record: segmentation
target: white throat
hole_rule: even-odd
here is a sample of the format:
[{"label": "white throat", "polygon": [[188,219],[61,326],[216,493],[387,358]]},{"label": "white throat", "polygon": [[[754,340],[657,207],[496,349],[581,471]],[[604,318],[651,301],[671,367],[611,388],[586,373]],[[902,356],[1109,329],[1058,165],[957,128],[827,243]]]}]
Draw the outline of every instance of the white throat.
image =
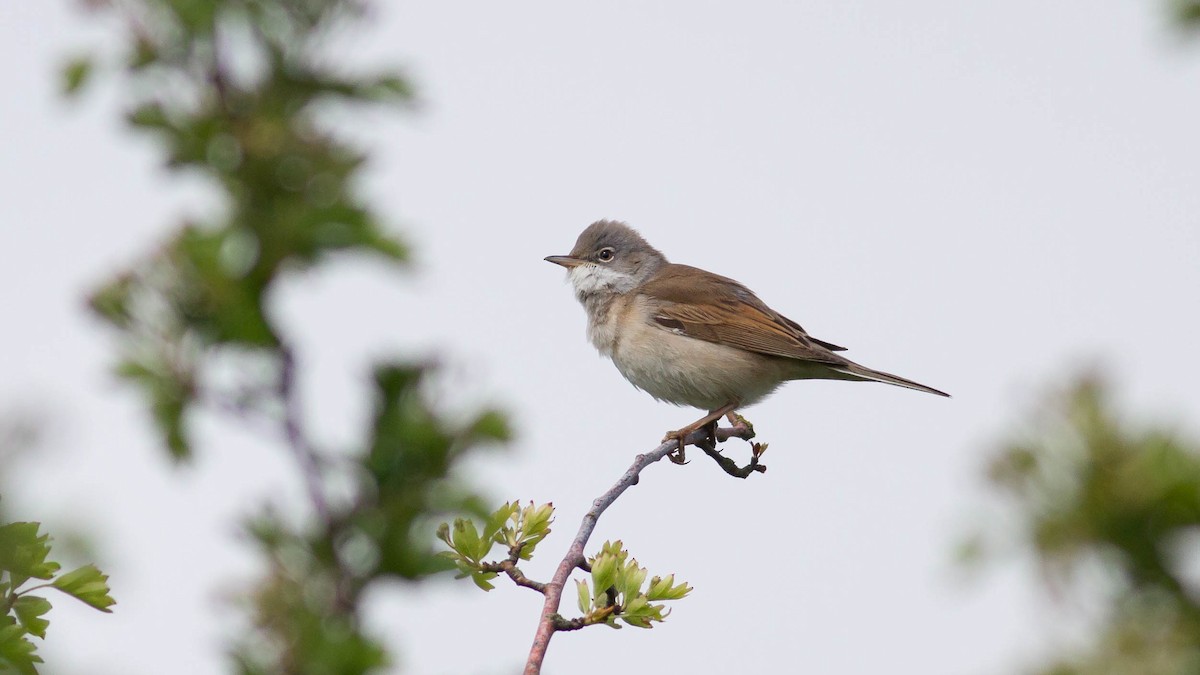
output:
[{"label": "white throat", "polygon": [[608,296],[627,293],[636,286],[636,280],[632,275],[621,273],[611,268],[593,264],[582,264],[570,269],[569,278],[574,288],[577,299],[586,304],[589,298],[597,296]]},{"label": "white throat", "polygon": [[609,268],[591,264],[583,264],[570,269],[569,278],[574,288],[576,297],[583,306],[588,318],[587,332],[589,339],[602,354],[611,356],[618,342],[618,329],[617,322],[619,311],[613,311],[617,299],[632,291],[636,284],[634,277]]}]

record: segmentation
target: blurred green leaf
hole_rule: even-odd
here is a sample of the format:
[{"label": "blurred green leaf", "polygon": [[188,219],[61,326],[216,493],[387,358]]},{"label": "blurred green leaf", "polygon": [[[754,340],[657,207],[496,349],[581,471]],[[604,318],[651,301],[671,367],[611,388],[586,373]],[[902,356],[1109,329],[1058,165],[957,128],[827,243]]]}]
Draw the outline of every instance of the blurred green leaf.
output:
[{"label": "blurred green leaf", "polygon": [[[388,662],[380,644],[363,630],[358,619],[361,596],[378,578],[415,579],[453,567],[486,590],[496,573],[480,571],[480,560],[499,542],[526,558],[549,530],[550,514],[511,503],[503,513],[486,513],[483,502],[457,474],[456,465],[469,453],[512,437],[506,418],[496,410],[446,416],[421,387],[433,369],[424,364],[383,363],[373,373],[375,409],[364,447],[341,452],[334,463],[306,437],[307,419],[295,412],[296,355],[270,304],[282,284],[338,255],[372,255],[400,265],[409,259],[409,250],[360,192],[368,153],[340,136],[340,116],[354,105],[411,101],[413,90],[399,71],[355,72],[329,52],[329,36],[362,16],[358,0],[134,0],[115,9],[128,31],[123,62],[128,83],[127,123],[154,140],[167,168],[201,177],[216,191],[214,206],[91,294],[91,307],[117,331],[121,342],[119,375],[143,391],[164,445],[174,458],[190,457],[194,450],[189,423],[198,404],[280,425],[305,472],[317,517],[298,525],[266,509],[245,528],[269,561],[262,583],[246,595],[254,620],[233,654],[241,673],[358,673],[381,668]],[[91,577],[63,575],[69,592],[104,609],[111,601]],[[429,525],[444,514],[472,516],[436,532],[452,550],[436,554]],[[230,368],[248,355],[275,368]],[[320,492],[330,485],[347,486],[335,499]]]},{"label": "blurred green leaf", "polygon": [[[428,531],[416,529],[419,516],[434,510],[465,510],[473,512],[485,523],[496,514],[483,512],[470,491],[459,491],[460,498],[449,499],[452,466],[463,453],[476,449],[477,443],[470,432],[436,415],[420,389],[427,372],[419,366],[387,363],[376,370],[377,397],[372,440],[364,463],[371,481],[371,492],[376,495],[376,512],[361,515],[380,542],[382,571],[410,578],[431,573],[442,567],[428,543]],[[457,524],[449,530],[453,547],[476,564],[488,554],[496,536],[484,539],[473,523],[471,532],[461,532]],[[462,545],[463,536],[470,538],[470,544]]]},{"label": "blurred green leaf", "polygon": [[497,411],[487,411],[479,416],[470,426],[470,433],[473,438],[479,441],[492,441],[505,442],[511,440],[512,434],[506,416]]},{"label": "blurred green leaf", "polygon": [[66,62],[62,69],[62,84],[63,92],[67,95],[74,95],[79,93],[89,80],[94,68],[92,58],[81,56],[77,56]]},{"label": "blurred green leaf", "polygon": [[133,40],[133,47],[127,59],[128,66],[131,71],[135,72],[155,63],[161,58],[161,54],[156,46],[142,36],[135,36]]},{"label": "blurred green leaf", "polygon": [[162,130],[169,131],[171,126],[164,108],[159,102],[147,102],[137,107],[128,113],[127,120],[132,126],[145,128],[149,130]]},{"label": "blurred green leaf", "polygon": [[132,317],[129,307],[131,292],[135,282],[131,275],[123,275],[114,279],[94,292],[89,299],[89,304],[92,310],[115,326],[124,329],[131,328]]},{"label": "blurred green leaf", "polygon": [[[1019,519],[1019,536],[1054,579],[1072,581],[1084,576],[1106,580],[1102,590],[1109,606],[1099,617],[1092,645],[1051,663],[1040,672],[1082,675],[1149,675],[1200,672],[1200,588],[1195,577],[1184,574],[1191,552],[1179,542],[1194,542],[1194,534],[1200,531],[1200,445],[1161,428],[1136,428],[1124,421],[1112,404],[1105,381],[1087,374],[1040,405],[1027,433],[1006,443],[990,462],[989,475]],[[993,554],[981,535],[971,545],[980,554]]]},{"label": "blurred green leaf", "polygon": [[1173,9],[1176,19],[1184,28],[1193,29],[1200,25],[1200,1],[1196,0],[1173,0]]},{"label": "blurred green leaf", "polygon": [[118,376],[137,384],[149,401],[154,423],[173,459],[181,460],[190,458],[191,454],[187,420],[187,408],[194,395],[190,374],[172,371],[167,364],[150,364],[127,360],[119,365],[116,372]]}]

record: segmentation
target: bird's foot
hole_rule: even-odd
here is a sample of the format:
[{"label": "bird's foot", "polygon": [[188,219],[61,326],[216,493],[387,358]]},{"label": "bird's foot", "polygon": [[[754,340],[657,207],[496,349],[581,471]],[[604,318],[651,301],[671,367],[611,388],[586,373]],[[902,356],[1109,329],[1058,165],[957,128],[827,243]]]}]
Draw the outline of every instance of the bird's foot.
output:
[{"label": "bird's foot", "polygon": [[691,432],[684,430],[670,431],[665,435],[662,442],[674,441],[677,445],[676,449],[667,454],[667,458],[673,463],[680,465],[688,464],[685,451],[685,443],[686,435]]},{"label": "bird's foot", "polygon": [[696,445],[707,451],[716,449],[718,424],[716,420],[711,420],[699,426],[693,425],[674,431],[667,432],[662,442],[674,441],[677,445],[676,449],[666,456],[673,463],[681,465],[688,463],[685,450],[689,438],[696,430],[704,430],[705,438],[695,440]]},{"label": "bird's foot", "polygon": [[705,430],[705,438],[698,440],[696,444],[707,452],[715,450],[716,443],[720,440],[724,440],[719,433],[717,423],[722,417],[733,414],[736,403],[731,403],[716,410],[711,411],[704,417],[678,430],[669,432],[663,437],[663,442],[675,441],[677,448],[666,456],[675,464],[686,464],[685,447],[691,434],[701,429]]}]

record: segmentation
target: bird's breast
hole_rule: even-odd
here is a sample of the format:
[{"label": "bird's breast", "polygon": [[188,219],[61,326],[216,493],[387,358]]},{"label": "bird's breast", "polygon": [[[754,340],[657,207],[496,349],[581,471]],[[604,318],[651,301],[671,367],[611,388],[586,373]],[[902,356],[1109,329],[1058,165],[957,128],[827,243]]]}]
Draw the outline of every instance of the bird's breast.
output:
[{"label": "bird's breast", "polygon": [[590,326],[589,333],[599,350],[610,357],[623,376],[636,387],[645,391],[657,399],[677,404],[712,410],[736,401],[749,405],[773,391],[783,379],[778,360],[731,347],[693,338],[653,322],[653,308],[643,297],[635,295],[619,307],[611,307],[606,321]]},{"label": "bird's breast", "polygon": [[580,295],[579,299],[584,306],[587,316],[587,335],[590,342],[604,356],[613,357],[622,336],[621,320],[623,315],[628,313],[632,300],[630,296],[614,294],[597,294],[593,295]]}]

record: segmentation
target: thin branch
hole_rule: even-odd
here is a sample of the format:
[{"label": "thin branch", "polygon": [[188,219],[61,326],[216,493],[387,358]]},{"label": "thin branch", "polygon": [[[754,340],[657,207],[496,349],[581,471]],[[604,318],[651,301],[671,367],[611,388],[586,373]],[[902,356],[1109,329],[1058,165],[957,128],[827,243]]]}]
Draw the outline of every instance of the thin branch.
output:
[{"label": "thin branch", "polygon": [[[318,517],[325,530],[330,541],[336,541],[337,531],[341,526],[332,513],[324,490],[320,458],[304,433],[301,422],[301,412],[295,386],[295,355],[288,345],[282,344],[279,348],[281,363],[278,393],[283,409],[282,423],[288,444],[304,476],[308,494]],[[355,596],[363,588],[346,566],[336,546],[331,546],[329,551],[335,567],[334,611],[352,614],[355,607]]]},{"label": "thin branch", "polygon": [[580,630],[588,625],[583,617],[568,620],[556,613],[551,618],[555,632]]},{"label": "thin branch", "polygon": [[[552,634],[559,630],[574,630],[583,626],[563,618],[558,612],[564,587],[574,569],[588,565],[583,551],[602,513],[623,493],[638,482],[641,471],[679,448],[678,442],[672,439],[664,442],[650,452],[638,455],[633,463],[618,481],[605,493],[593,501],[592,507],[584,516],[580,527],[566,555],[560,563],[552,579],[544,588],[546,598],[533,643],[524,671],[524,675],[539,675]],[[743,422],[730,428],[717,430],[717,439],[724,440],[734,436],[747,440],[754,436],[753,428]],[[685,439],[684,445],[713,444],[707,430],[702,429],[694,432]]]},{"label": "thin branch", "polygon": [[281,364],[278,392],[283,409],[283,427],[288,444],[304,475],[308,493],[316,511],[322,522],[328,526],[332,525],[333,519],[323,488],[318,458],[313,448],[308,443],[301,428],[299,404],[295,391],[295,360],[293,352],[286,346],[280,346]]},{"label": "thin branch", "polygon": [[765,473],[767,469],[766,465],[760,464],[759,459],[766,448],[766,444],[752,443],[752,455],[748,464],[740,467],[736,462],[722,454],[712,442],[707,444],[697,444],[710,457],[728,474],[735,477],[744,479],[754,472]]},{"label": "thin branch", "polygon": [[221,22],[219,17],[213,22],[211,42],[211,61],[208,79],[217,95],[217,100],[223,112],[227,114],[231,112],[229,93],[228,75],[222,57],[221,32]]},{"label": "thin branch", "polygon": [[497,562],[485,562],[480,564],[480,569],[486,572],[505,573],[516,585],[532,589],[540,593],[546,594],[546,584],[544,583],[529,579],[517,566],[515,560],[510,558]]}]

